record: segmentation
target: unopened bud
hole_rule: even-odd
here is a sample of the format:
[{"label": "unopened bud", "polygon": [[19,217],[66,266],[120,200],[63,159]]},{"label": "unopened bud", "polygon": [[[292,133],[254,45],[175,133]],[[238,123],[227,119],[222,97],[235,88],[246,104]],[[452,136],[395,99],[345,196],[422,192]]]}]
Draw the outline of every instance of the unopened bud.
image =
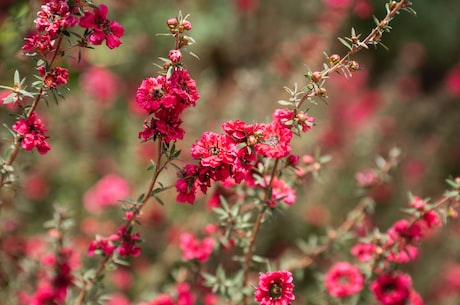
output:
[{"label": "unopened bud", "polygon": [[359,68],[359,64],[355,61],[349,61],[348,64],[348,68],[350,72],[356,72]]},{"label": "unopened bud", "polygon": [[252,135],[250,135],[247,140],[247,144],[250,146],[257,144],[257,140],[256,136]]},{"label": "unopened bud", "polygon": [[331,65],[335,65],[338,64],[341,58],[340,55],[336,54],[331,55],[328,59],[328,60]]},{"label": "unopened bud", "polygon": [[184,25],[185,30],[190,30],[192,29],[192,25],[190,21],[186,20],[185,19],[182,23],[183,27]]},{"label": "unopened bud", "polygon": [[320,87],[322,88],[318,88],[315,93],[318,96],[325,96],[327,92],[326,88]]},{"label": "unopened bud", "polygon": [[392,10],[396,7],[397,3],[396,1],[391,1],[389,6],[390,8],[390,10]]},{"label": "unopened bud", "polygon": [[320,82],[322,78],[322,76],[321,72],[316,71],[312,73],[311,80],[316,83]]}]

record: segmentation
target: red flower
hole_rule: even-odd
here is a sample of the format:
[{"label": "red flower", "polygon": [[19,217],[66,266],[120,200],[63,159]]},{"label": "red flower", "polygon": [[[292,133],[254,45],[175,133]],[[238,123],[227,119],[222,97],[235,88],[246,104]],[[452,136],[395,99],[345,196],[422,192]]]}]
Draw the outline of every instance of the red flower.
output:
[{"label": "red flower", "polygon": [[205,166],[216,168],[226,164],[231,164],[234,159],[233,152],[234,148],[234,144],[230,137],[210,132],[205,132],[202,136],[201,140],[197,140],[195,144],[192,145],[191,151],[192,157],[196,159],[200,159],[200,165]]},{"label": "red flower", "polygon": [[384,274],[371,283],[370,288],[374,294],[378,301],[379,300],[381,304],[386,305],[406,305],[409,299],[411,291],[412,281],[409,275],[405,274]]},{"label": "red flower", "polygon": [[258,153],[269,158],[282,158],[288,156],[291,150],[290,143],[292,136],[292,131],[288,128],[283,125],[278,121],[274,121],[267,125],[263,125],[262,134],[262,138],[260,143],[256,144],[255,148]]},{"label": "red flower", "polygon": [[[272,191],[271,198],[269,199],[268,206],[272,208],[276,207],[278,202],[282,202],[288,205],[292,205],[296,199],[296,194],[295,190],[290,187],[284,180],[274,177],[271,183],[270,187]],[[270,181],[270,177],[266,176],[264,180],[261,184],[262,187],[267,187]]]},{"label": "red flower", "polygon": [[375,254],[376,248],[375,244],[371,243],[360,243],[356,245],[351,249],[352,256],[353,254],[357,259],[358,260],[362,262],[367,262],[371,260],[374,254]]},{"label": "red flower", "polygon": [[185,260],[189,260],[196,259],[201,262],[207,261],[209,257],[212,253],[214,248],[214,240],[210,237],[205,238],[201,241],[196,238],[192,234],[188,233],[184,233],[180,235],[180,247],[183,252],[182,258]]},{"label": "red flower", "polygon": [[37,13],[37,17],[35,20],[37,30],[47,32],[52,39],[56,38],[58,31],[66,27],[72,27],[76,25],[78,20],[77,17],[73,16],[70,10],[66,0],[53,0],[41,6],[41,10]]},{"label": "red flower", "polygon": [[363,288],[364,278],[359,269],[359,268],[347,262],[338,262],[330,269],[326,275],[325,280],[325,284],[327,289],[331,295],[339,298],[352,295],[360,292]]},{"label": "red flower", "polygon": [[259,281],[257,289],[256,289],[254,298],[256,302],[260,303],[262,305],[289,305],[295,298],[293,291],[294,286],[293,281],[292,274],[288,271],[277,271],[273,272],[269,272],[265,273],[259,275]]},{"label": "red flower", "polygon": [[36,69],[39,71],[39,76],[43,77],[43,81],[44,87],[48,89],[52,89],[56,88],[61,85],[67,84],[69,76],[68,71],[66,68],[56,67],[47,72],[45,66],[41,66]]},{"label": "red flower", "polygon": [[45,128],[43,123],[41,119],[37,118],[36,112],[34,112],[26,119],[22,118],[17,121],[11,128],[23,137],[21,143],[21,145],[25,150],[30,151],[34,148],[36,148],[40,154],[45,154],[50,150],[50,146],[46,139],[50,137],[43,135],[47,131]]},{"label": "red flower", "polygon": [[85,12],[85,14],[80,20],[80,26],[94,30],[88,35],[88,40],[91,44],[96,45],[101,45],[105,38],[107,47],[113,49],[121,45],[120,37],[122,37],[124,33],[124,29],[118,22],[107,19],[108,9],[107,5],[101,4],[98,9],[94,9],[94,15],[89,12]]}]

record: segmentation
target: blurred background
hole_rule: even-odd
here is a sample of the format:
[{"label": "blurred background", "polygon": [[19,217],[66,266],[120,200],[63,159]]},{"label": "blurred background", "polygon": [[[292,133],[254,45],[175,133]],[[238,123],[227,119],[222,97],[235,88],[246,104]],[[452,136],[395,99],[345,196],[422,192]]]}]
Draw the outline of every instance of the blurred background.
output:
[{"label": "blurred background", "polygon": [[[197,83],[201,97],[196,107],[184,112],[185,139],[179,143],[184,163],[190,161],[189,148],[204,131],[221,132],[220,124],[229,120],[242,119],[249,123],[268,121],[279,100],[289,98],[282,87],[304,86],[307,69],[320,70],[325,59],[323,52],[345,54],[345,49],[336,38],[349,36],[352,26],[364,38],[374,25],[372,14],[380,18],[385,15],[384,0],[321,0],[299,1],[255,0],[204,0],[164,1],[116,0],[103,2],[110,8],[109,19],[116,20],[126,28],[122,46],[112,51],[104,47],[84,51],[81,63],[69,58],[62,62],[71,72],[65,99],[41,104],[38,110],[47,125],[51,150],[46,156],[22,152],[16,163],[18,185],[1,194],[6,207],[0,216],[3,258],[19,260],[21,251],[13,255],[7,238],[17,239],[43,232],[43,222],[51,218],[54,205],[68,207],[76,221],[70,238],[84,251],[95,234],[111,234],[121,218],[119,199],[135,198],[146,189],[150,173],[145,170],[156,155],[154,143],[141,143],[137,136],[147,118],[135,104],[135,92],[143,79],[157,75],[158,57],[165,57],[175,42],[169,37],[155,35],[167,32],[165,21],[178,13],[189,14],[193,27],[190,33],[197,43],[189,48],[201,59],[185,56],[184,62]],[[298,190],[298,202],[277,220],[282,224],[272,229],[267,228],[260,246],[265,255],[275,256],[279,239],[287,246],[312,234],[323,233],[327,226],[337,226],[357,203],[355,172],[374,167],[376,155],[386,156],[392,147],[399,147],[402,152],[399,167],[392,173],[393,181],[388,185],[374,190],[373,196],[377,204],[373,222],[384,230],[403,216],[400,209],[407,206],[408,192],[426,198],[437,199],[446,188],[445,178],[460,176],[460,40],[456,37],[460,31],[460,3],[456,0],[414,1],[417,17],[403,12],[390,24],[394,29],[383,37],[385,48],[360,52],[353,59],[359,62],[361,69],[348,80],[338,75],[331,76],[326,86],[329,98],[328,104],[311,105],[309,114],[317,118],[316,127],[300,139],[296,137],[293,152],[300,155],[328,154],[332,157],[318,179],[309,181]],[[174,259],[181,257],[176,234],[189,230],[200,232],[213,217],[206,207],[204,196],[193,206],[177,204],[172,190],[162,195],[165,206],[152,202],[147,208],[142,221],[145,255],[133,261],[135,271],[120,269],[106,281],[110,291],[118,291],[119,297],[135,301],[150,297],[168,282],[161,275],[171,270]],[[453,221],[425,242],[420,256],[414,263],[404,267],[412,274],[416,288],[425,299],[425,304],[458,304],[460,287],[460,223]],[[24,35],[32,28],[40,2],[3,0],[0,5],[0,84],[11,86],[16,68],[23,75],[34,74],[34,63],[20,53]],[[320,290],[318,283],[310,283],[307,270],[301,294],[308,304],[324,304],[312,297]],[[0,122],[10,127],[14,122],[14,109],[0,104]],[[2,128],[0,147],[2,156],[11,140],[11,135]],[[174,185],[176,172],[172,169],[161,178],[164,185]]]}]

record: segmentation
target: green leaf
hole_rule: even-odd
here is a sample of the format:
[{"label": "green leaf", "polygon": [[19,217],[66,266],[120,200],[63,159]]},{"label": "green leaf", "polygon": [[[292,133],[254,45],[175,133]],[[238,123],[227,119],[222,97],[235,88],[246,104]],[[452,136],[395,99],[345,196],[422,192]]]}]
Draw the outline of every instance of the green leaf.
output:
[{"label": "green leaf", "polygon": [[338,36],[338,40],[346,47],[350,50],[352,49],[351,45],[345,40],[343,38],[339,37]]}]

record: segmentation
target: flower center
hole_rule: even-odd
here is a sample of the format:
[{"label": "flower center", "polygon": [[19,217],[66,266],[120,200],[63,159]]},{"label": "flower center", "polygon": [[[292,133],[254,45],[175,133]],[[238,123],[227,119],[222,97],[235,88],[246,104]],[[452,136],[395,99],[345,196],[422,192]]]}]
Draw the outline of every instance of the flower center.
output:
[{"label": "flower center", "polygon": [[282,294],[283,290],[281,285],[280,284],[275,282],[271,284],[269,292],[270,296],[270,297],[275,298],[279,298]]},{"label": "flower center", "polygon": [[270,136],[267,140],[267,144],[273,147],[277,146],[279,143],[279,137],[276,135],[272,135],[274,136]]},{"label": "flower center", "polygon": [[219,154],[220,151],[220,147],[216,146],[210,146],[208,149],[208,151],[211,155],[215,156]]}]

